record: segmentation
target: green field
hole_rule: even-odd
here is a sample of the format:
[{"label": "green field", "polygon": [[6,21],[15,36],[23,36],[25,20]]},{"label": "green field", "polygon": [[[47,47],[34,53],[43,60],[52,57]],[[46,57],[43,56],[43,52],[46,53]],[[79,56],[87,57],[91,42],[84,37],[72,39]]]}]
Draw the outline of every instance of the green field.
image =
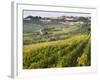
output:
[{"label": "green field", "polygon": [[27,45],[24,46],[24,54],[23,52],[24,56],[23,61],[24,61],[23,66],[24,64],[24,69],[40,68],[44,68],[59,67],[66,67],[81,66],[89,66],[90,64],[90,42],[89,35],[83,35],[79,34],[81,35],[76,35],[67,39],[63,40],[60,40],[51,42],[39,43],[35,44]]},{"label": "green field", "polygon": [[34,22],[30,21],[32,22],[24,22],[23,37],[23,69],[29,69],[46,68],[54,68],[68,67],[87,66],[91,66],[91,33],[90,22],[82,21],[85,23],[83,24],[76,23],[74,22],[70,22],[74,24],[73,25],[69,23],[62,24],[55,21],[56,22],[51,22],[44,24],[41,22],[36,23],[36,22],[32,21]]}]

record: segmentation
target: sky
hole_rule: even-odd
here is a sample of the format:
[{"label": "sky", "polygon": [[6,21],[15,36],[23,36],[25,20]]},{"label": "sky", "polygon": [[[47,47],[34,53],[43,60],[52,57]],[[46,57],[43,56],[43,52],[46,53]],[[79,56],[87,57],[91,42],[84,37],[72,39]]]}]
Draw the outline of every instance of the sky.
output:
[{"label": "sky", "polygon": [[28,10],[24,10],[23,12],[23,16],[24,18],[28,16],[35,16],[48,17],[53,17],[66,16],[77,16],[90,17],[91,14],[89,13],[80,13],[76,12],[78,13],[72,12],[52,12],[48,11],[50,12],[44,11],[36,11]]}]

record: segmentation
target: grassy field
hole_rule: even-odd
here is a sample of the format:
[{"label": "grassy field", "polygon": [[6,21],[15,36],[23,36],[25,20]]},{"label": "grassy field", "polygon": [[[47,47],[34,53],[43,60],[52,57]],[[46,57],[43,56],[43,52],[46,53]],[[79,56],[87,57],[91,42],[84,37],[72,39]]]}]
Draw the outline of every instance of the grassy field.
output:
[{"label": "grassy field", "polygon": [[89,66],[90,64],[90,58],[88,58],[90,54],[90,42],[89,35],[83,34],[85,35],[81,34],[80,35],[76,35],[67,39],[63,40],[54,41],[50,42],[40,43],[28,45],[24,45],[24,50],[23,55],[24,53],[23,59],[24,63],[23,64],[24,69],[42,68],[46,68],[59,67],[66,67],[81,66]]}]

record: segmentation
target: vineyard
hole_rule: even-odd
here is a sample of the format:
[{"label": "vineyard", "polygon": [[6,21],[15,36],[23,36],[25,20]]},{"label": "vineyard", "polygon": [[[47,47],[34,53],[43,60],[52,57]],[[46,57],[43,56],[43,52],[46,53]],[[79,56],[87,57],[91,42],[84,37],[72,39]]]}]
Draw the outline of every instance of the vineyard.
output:
[{"label": "vineyard", "polygon": [[[25,17],[23,17],[23,69],[28,69],[53,68],[73,67],[91,66],[91,16],[88,14],[81,14],[80,16],[80,13],[67,13],[49,12],[37,12],[36,11],[36,15],[34,15],[35,12],[33,11],[24,11],[23,14],[24,15],[28,13],[26,12],[30,13]],[[37,15],[37,13],[39,13],[39,15]]]},{"label": "vineyard", "polygon": [[39,43],[35,44],[24,45],[23,48],[23,68],[25,69],[46,68],[51,68],[55,67],[57,68],[64,67],[68,67],[83,66],[90,66],[91,64],[91,59],[90,54],[91,56],[90,52],[91,54],[90,50],[91,49],[90,45],[91,47],[90,39],[90,35],[88,34],[76,34],[78,35],[74,35],[68,38],[61,40],[54,41],[48,42]]}]

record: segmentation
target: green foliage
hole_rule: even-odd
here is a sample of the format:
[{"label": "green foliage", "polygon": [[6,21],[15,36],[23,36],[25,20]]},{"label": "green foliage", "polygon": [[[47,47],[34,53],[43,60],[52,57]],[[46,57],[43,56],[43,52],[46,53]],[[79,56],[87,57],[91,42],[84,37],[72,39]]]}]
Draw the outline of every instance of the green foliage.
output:
[{"label": "green foliage", "polygon": [[82,66],[90,66],[91,62],[90,59],[91,61],[90,55],[91,57],[90,52],[90,41],[89,39],[88,43],[84,49],[83,54],[82,52],[81,58],[80,56],[77,60],[77,65]]},{"label": "green foliage", "polygon": [[35,44],[31,45],[25,45],[24,47],[24,51],[23,55],[24,55],[23,59],[23,63],[24,69],[28,69],[41,68],[45,68],[60,67],[69,67],[78,66],[83,65],[81,66],[89,65],[90,63],[90,54],[89,50],[90,48],[90,44],[89,42],[87,46],[87,44],[89,36],[87,35],[78,35],[71,37],[65,40],[54,41],[50,42],[40,43],[33,45]]},{"label": "green foliage", "polygon": [[28,68],[30,69],[35,68],[39,68],[39,64],[37,63],[31,63],[30,67]]}]

